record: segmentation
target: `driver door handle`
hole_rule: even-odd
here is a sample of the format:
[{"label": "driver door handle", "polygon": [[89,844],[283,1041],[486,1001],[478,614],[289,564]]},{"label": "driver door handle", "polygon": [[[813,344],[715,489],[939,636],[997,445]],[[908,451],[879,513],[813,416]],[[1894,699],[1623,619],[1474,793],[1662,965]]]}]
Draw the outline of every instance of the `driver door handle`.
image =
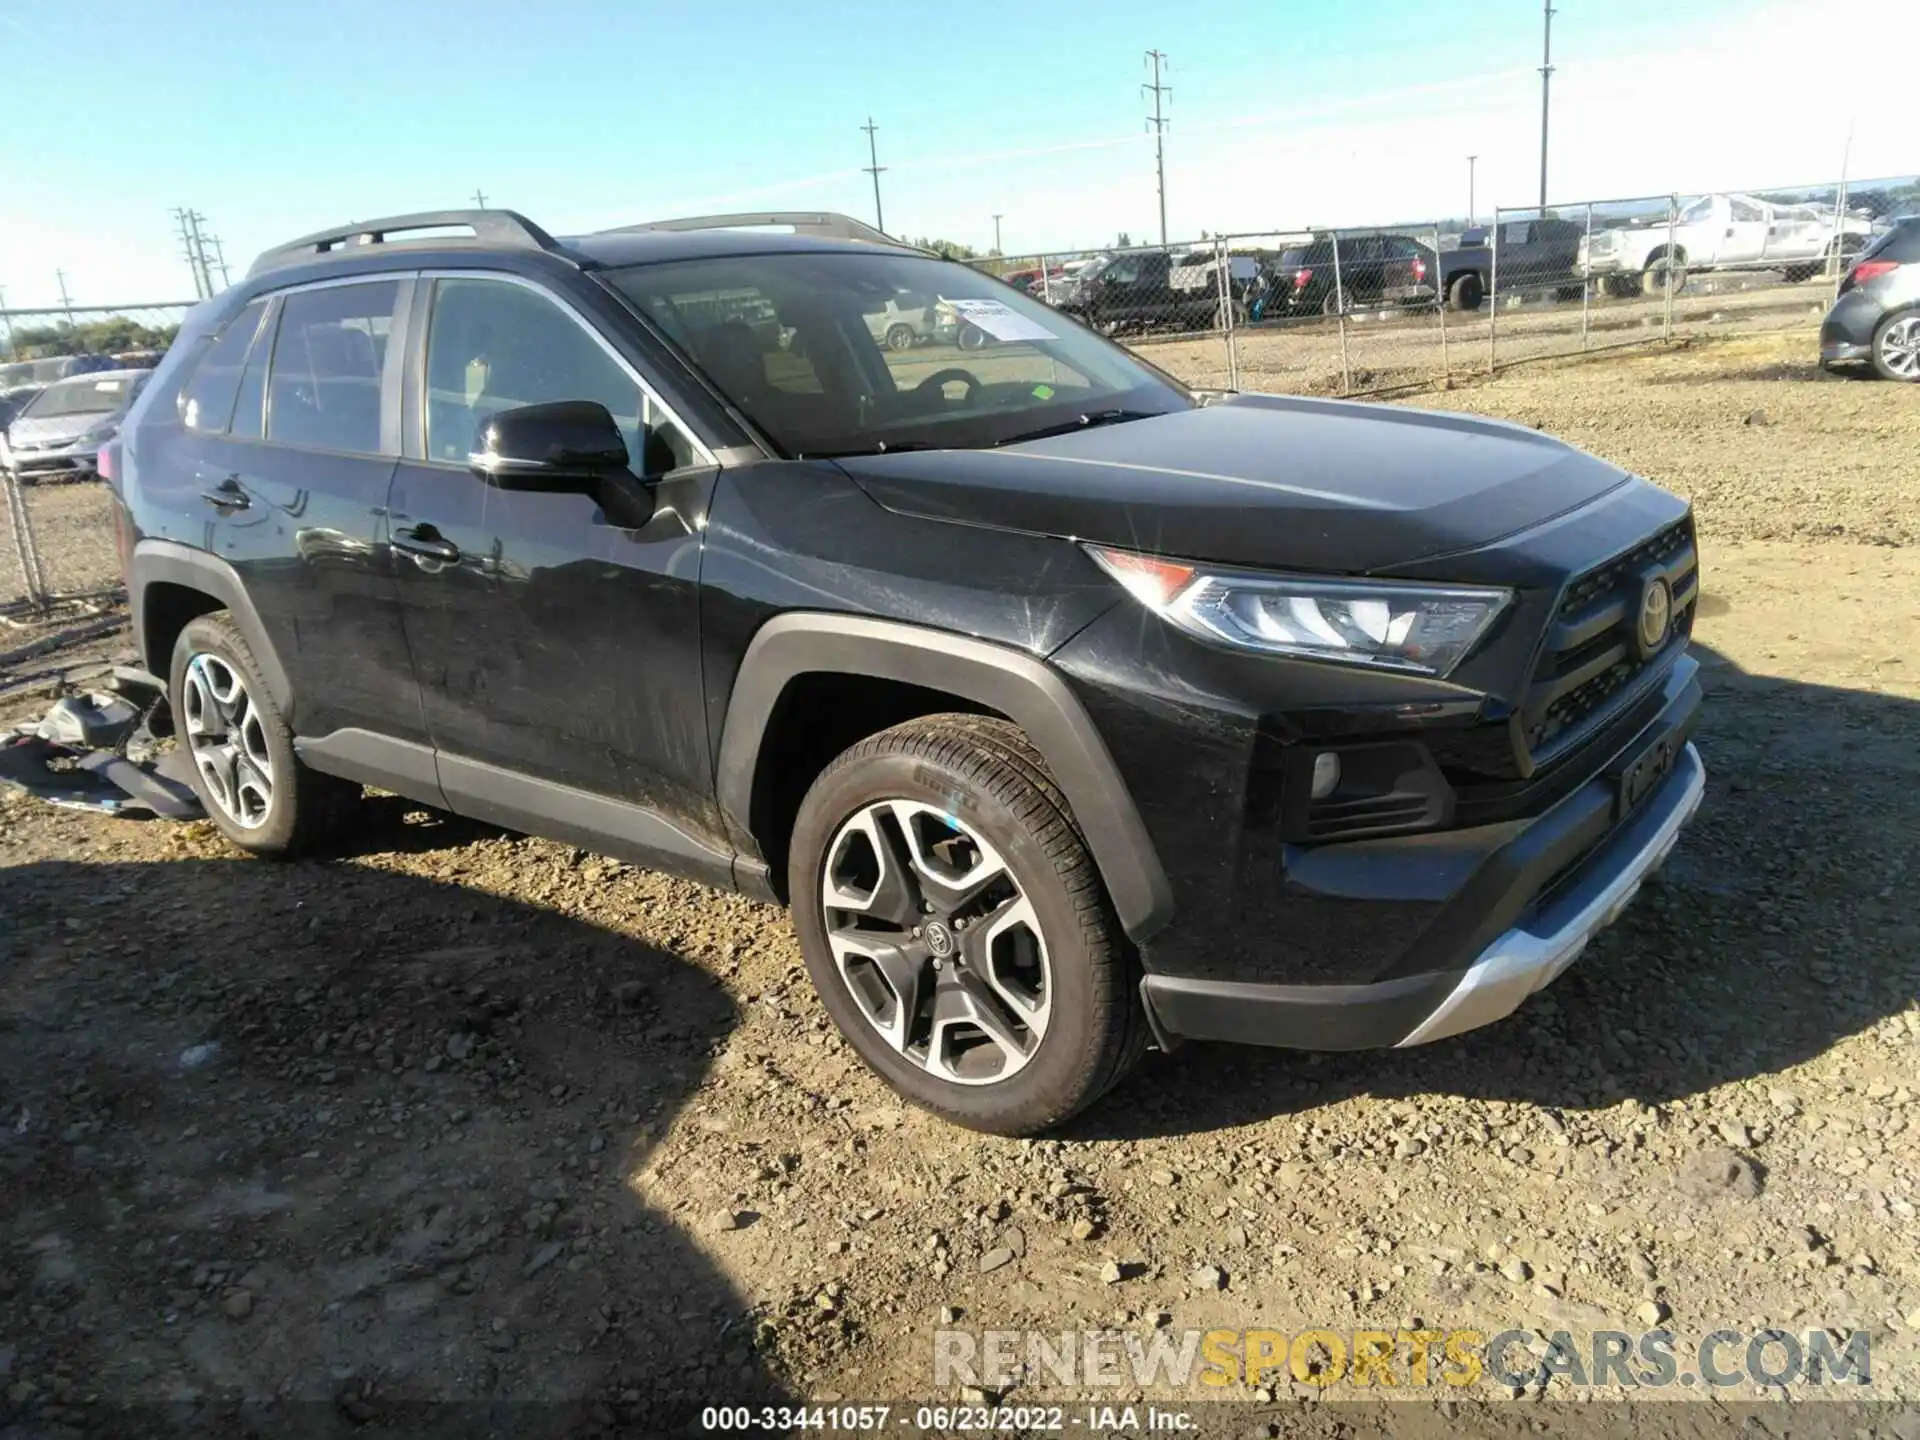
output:
[{"label": "driver door handle", "polygon": [[447,540],[430,524],[424,523],[394,531],[391,542],[393,547],[413,557],[418,561],[432,561],[450,563],[459,560],[461,551],[453,543]]},{"label": "driver door handle", "polygon": [[250,508],[250,498],[239,483],[237,475],[229,475],[212,488],[202,492],[201,498],[223,514]]}]

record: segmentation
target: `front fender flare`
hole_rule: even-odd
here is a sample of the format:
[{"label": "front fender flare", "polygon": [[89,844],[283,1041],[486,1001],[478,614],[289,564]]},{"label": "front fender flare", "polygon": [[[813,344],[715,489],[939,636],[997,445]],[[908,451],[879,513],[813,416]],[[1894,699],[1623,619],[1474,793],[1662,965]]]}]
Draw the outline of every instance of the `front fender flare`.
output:
[{"label": "front fender flare", "polygon": [[751,836],[750,818],[764,733],[789,683],[808,673],[839,673],[892,680],[947,692],[999,713],[1020,726],[1047,762],[1097,863],[1124,929],[1136,943],[1143,942],[1172,917],[1172,893],[1149,837],[1106,746],[1081,704],[1058,673],[1030,654],[1009,647],[908,624],[865,617],[806,612],[778,616],[761,627],[746,651],[729,702],[718,752],[717,797],[730,832]]}]

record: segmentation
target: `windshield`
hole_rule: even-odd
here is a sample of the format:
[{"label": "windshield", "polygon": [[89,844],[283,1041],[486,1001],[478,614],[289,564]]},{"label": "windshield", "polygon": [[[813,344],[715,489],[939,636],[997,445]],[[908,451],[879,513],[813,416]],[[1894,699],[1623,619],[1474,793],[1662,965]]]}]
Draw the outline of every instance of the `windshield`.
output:
[{"label": "windshield", "polygon": [[909,448],[984,448],[1091,416],[1103,420],[1193,408],[1192,397],[1170,380],[1036,300],[961,264],[878,250],[747,255],[631,267],[604,276],[682,349],[720,392],[788,456],[829,455]]},{"label": "windshield", "polygon": [[90,377],[60,382],[50,386],[23,412],[21,418],[42,419],[95,414],[110,415],[120,410],[129,397],[133,382],[125,378],[96,379]]}]

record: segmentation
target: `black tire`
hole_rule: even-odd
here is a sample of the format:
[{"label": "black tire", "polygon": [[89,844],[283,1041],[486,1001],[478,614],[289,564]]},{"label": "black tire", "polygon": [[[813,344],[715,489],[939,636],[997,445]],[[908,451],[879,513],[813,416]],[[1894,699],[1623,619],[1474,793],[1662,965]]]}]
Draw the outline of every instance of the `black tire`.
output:
[{"label": "black tire", "polygon": [[1781,273],[1784,281],[1788,283],[1801,283],[1811,278],[1816,272],[1816,267],[1808,265],[1796,265],[1783,268]]},{"label": "black tire", "polygon": [[963,325],[957,333],[956,344],[960,350],[971,352],[984,348],[990,338],[984,330],[969,322]]},{"label": "black tire", "polygon": [[262,858],[288,859],[315,852],[339,834],[362,793],[360,786],[310,769],[295,755],[290,728],[273,699],[250,646],[226,610],[197,617],[183,629],[174,646],[169,669],[168,697],[179,743],[193,752],[186,690],[189,667],[197,657],[209,655],[241,680],[252,717],[258,721],[257,742],[264,746],[273,780],[271,799],[257,825],[243,825],[218,798],[199,762],[191,765],[192,784],[209,818],[235,846]]},{"label": "black tire", "polygon": [[1473,312],[1480,308],[1484,299],[1484,287],[1481,278],[1477,273],[1469,271],[1456,276],[1449,286],[1448,299],[1450,307],[1456,311]]},{"label": "black tire", "polygon": [[885,343],[888,348],[896,352],[903,352],[912,349],[917,339],[912,327],[904,323],[897,323],[888,328],[885,335]]},{"label": "black tire", "polygon": [[1641,292],[1641,278],[1637,275],[1610,274],[1602,277],[1602,287],[1605,294],[1612,298],[1625,299],[1637,297]]},{"label": "black tire", "polygon": [[1655,296],[1664,296],[1670,293],[1677,294],[1684,289],[1688,279],[1684,259],[1672,259],[1663,254],[1650,260],[1641,277],[1641,288],[1645,293]]},{"label": "black tire", "polygon": [[1342,288],[1331,291],[1324,297],[1321,308],[1323,316],[1332,317],[1353,313],[1354,306],[1351,294]]},{"label": "black tire", "polygon": [[[1110,1090],[1145,1052],[1148,1036],[1136,969],[1087,846],[1043,760],[1018,728],[998,719],[948,713],[911,721],[859,742],[820,773],[801,804],[790,848],[789,880],[794,920],[813,984],[843,1037],[884,1080],[910,1102],[958,1125],[995,1134],[1025,1136],[1057,1126]],[[897,799],[944,807],[998,851],[1036,916],[1050,968],[1050,1023],[1024,1066],[1002,1081],[964,1085],[936,1076],[884,1039],[853,997],[829,946],[823,885],[830,846],[845,823],[874,802]]]}]

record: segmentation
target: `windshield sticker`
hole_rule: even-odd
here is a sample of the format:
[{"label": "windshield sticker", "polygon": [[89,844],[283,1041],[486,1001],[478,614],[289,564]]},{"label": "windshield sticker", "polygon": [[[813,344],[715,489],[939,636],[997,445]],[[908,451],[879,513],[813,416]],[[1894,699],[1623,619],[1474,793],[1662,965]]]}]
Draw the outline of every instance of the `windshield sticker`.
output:
[{"label": "windshield sticker", "polygon": [[1045,384],[1037,384],[1032,389],[1030,393],[1037,399],[1044,401],[1051,399],[1055,393],[1053,388]]},{"label": "windshield sticker", "polygon": [[971,323],[994,339],[1005,342],[1058,339],[1056,333],[1014,311],[1001,301],[988,299],[952,299],[945,302],[962,320]]}]

